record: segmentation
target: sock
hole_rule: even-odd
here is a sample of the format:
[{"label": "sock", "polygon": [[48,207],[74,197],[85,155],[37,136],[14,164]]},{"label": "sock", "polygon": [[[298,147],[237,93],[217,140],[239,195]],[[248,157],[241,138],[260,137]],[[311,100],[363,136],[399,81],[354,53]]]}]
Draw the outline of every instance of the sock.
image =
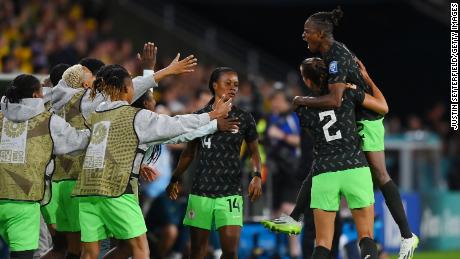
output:
[{"label": "sock", "polygon": [[311,198],[311,192],[312,180],[311,174],[309,174],[302,183],[301,187],[298,193],[295,206],[293,210],[290,215],[291,217],[297,221],[299,221],[301,216],[308,207],[309,209]]},{"label": "sock", "polygon": [[412,233],[410,229],[404,209],[398,188],[392,180],[388,182],[380,187],[385,200],[385,202],[393,218],[399,227],[401,234],[403,238],[412,238]]},{"label": "sock", "polygon": [[34,254],[34,250],[27,250],[25,251],[14,251],[10,252],[10,259],[32,259]]},{"label": "sock", "polygon": [[316,246],[314,249],[312,257],[312,259],[329,259],[330,250],[322,246]]},{"label": "sock", "polygon": [[366,237],[362,239],[361,239],[359,243],[359,246],[361,250],[361,258],[364,259],[377,259],[378,257],[377,247],[375,242],[373,239]]},{"label": "sock", "polygon": [[74,253],[67,253],[66,258],[67,259],[79,259],[80,257],[80,255],[72,254]]}]

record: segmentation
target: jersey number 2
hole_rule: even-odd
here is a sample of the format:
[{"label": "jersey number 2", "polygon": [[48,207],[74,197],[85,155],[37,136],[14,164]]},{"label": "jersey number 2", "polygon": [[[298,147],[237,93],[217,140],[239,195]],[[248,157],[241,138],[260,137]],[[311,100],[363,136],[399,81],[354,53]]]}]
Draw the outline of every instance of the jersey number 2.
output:
[{"label": "jersey number 2", "polygon": [[327,111],[321,112],[319,113],[320,121],[323,121],[325,117],[329,116],[331,118],[330,119],[323,127],[323,131],[327,142],[333,141],[334,140],[341,139],[342,137],[340,130],[336,130],[338,131],[333,135],[330,134],[329,129],[337,120],[335,113],[333,110],[329,110],[331,111]]}]

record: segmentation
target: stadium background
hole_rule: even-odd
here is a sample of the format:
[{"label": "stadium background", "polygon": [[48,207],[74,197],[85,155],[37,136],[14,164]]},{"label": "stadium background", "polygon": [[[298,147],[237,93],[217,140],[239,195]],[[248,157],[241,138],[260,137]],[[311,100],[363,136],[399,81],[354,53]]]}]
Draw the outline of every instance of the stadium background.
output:
[{"label": "stadium background", "polygon": [[[102,59],[105,63],[121,63],[133,74],[142,73],[134,57],[145,41],[153,41],[158,47],[157,69],[165,66],[178,51],[184,56],[193,53],[199,58],[199,67],[193,74],[164,80],[155,95],[163,112],[177,114],[192,112],[199,107],[202,90],[206,90],[210,72],[217,66],[230,66],[239,70],[241,83],[239,97],[235,103],[252,112],[256,119],[262,120],[273,112],[269,94],[275,89],[281,89],[290,96],[301,94],[303,86],[298,75],[298,66],[304,58],[311,56],[301,36],[305,19],[314,12],[331,10],[340,4],[346,15],[335,31],[336,39],[346,44],[366,65],[369,72],[384,93],[391,111],[386,118],[387,141],[387,162],[390,173],[401,188],[411,225],[421,237],[421,251],[460,251],[460,136],[449,129],[448,97],[449,93],[449,1],[346,0],[342,1],[322,0],[246,0],[221,1],[203,0],[164,1],[98,0],[94,1],[44,0],[17,1],[1,0],[0,5],[0,84],[2,93],[16,73],[32,73],[45,76],[51,66],[60,63],[74,64],[87,55]],[[248,224],[242,239],[241,258],[253,253],[254,233],[258,234],[258,245],[267,256],[276,252],[282,255],[286,252],[285,238],[277,238],[260,230],[257,225]],[[399,232],[381,201],[375,206],[383,225],[377,232],[388,251],[395,252],[398,246]],[[271,202],[277,194],[272,191],[270,169],[268,175],[263,199],[251,206],[246,202],[245,218],[249,223],[272,215]],[[460,258],[460,253],[450,252],[446,254],[426,254],[427,258]],[[259,128],[265,143],[270,143],[271,137],[261,123]],[[171,147],[172,157],[179,155],[181,146]],[[263,149],[267,154],[273,146],[266,144]]]}]

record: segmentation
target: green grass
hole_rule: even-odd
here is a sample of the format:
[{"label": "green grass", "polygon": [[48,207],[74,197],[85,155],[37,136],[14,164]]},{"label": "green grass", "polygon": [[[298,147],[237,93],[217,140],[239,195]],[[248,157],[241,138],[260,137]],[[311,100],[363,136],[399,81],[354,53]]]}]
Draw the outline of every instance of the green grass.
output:
[{"label": "green grass", "polygon": [[[413,258],[414,259],[460,259],[460,251],[456,251],[436,252],[420,252],[416,250],[415,254]],[[392,259],[396,259],[397,257],[397,255],[392,255],[391,257]]]}]

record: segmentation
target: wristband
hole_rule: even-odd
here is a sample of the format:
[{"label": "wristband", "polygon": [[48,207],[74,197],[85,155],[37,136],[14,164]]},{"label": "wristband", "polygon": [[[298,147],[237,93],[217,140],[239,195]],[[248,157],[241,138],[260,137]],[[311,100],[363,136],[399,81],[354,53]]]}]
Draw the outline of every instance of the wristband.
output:
[{"label": "wristband", "polygon": [[252,177],[257,177],[261,178],[261,173],[257,171],[252,173]]},{"label": "wristband", "polygon": [[172,183],[180,182],[181,178],[181,177],[173,175],[170,181]]}]

